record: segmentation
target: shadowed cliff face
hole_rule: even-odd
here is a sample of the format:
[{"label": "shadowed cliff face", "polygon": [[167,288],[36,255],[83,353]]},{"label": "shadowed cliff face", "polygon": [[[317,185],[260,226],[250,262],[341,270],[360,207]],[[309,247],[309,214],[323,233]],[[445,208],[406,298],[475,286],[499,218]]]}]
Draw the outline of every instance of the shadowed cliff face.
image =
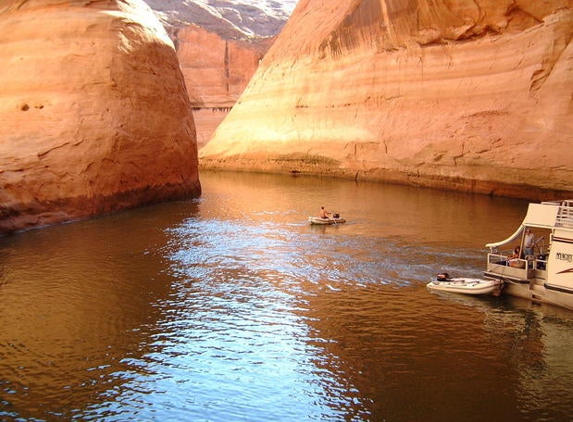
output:
[{"label": "shadowed cliff face", "polygon": [[208,31],[196,25],[190,25],[177,30],[176,37],[178,46],[177,53],[192,105],[197,135],[197,143],[199,147],[203,146],[211,137],[216,128],[221,122],[242,93],[258,66],[260,61],[271,43],[271,39],[258,39],[251,42],[224,39],[219,35]]},{"label": "shadowed cliff face", "polygon": [[145,4],[138,0],[88,1],[49,0],[35,1],[5,1],[0,8],[0,97],[0,233],[120,210],[146,203],[200,193],[197,166],[197,152],[191,108],[173,45],[162,27]]},{"label": "shadowed cliff face", "polygon": [[266,56],[238,103],[217,130],[213,138],[199,153],[203,167],[285,172],[304,172],[381,180],[538,199],[573,193],[573,170],[569,158],[573,140],[572,98],[573,84],[571,35],[573,13],[569,2],[561,0],[539,2],[521,1],[332,0],[328,2],[301,0],[279,37]]}]

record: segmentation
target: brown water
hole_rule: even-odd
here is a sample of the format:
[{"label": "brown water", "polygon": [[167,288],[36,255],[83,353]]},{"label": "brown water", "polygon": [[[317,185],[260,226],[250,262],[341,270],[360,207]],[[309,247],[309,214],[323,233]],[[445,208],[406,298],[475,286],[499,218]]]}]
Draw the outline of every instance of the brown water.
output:
[{"label": "brown water", "polygon": [[[203,198],[161,205],[87,221],[36,230],[0,238],[0,420],[213,421],[569,421],[573,412],[573,313],[534,305],[509,298],[451,296],[431,294],[424,285],[442,269],[453,275],[482,276],[484,244],[510,235],[524,216],[527,202],[395,186],[320,179],[261,175],[203,173]],[[344,225],[312,228],[305,220],[322,205],[350,220]]]}]

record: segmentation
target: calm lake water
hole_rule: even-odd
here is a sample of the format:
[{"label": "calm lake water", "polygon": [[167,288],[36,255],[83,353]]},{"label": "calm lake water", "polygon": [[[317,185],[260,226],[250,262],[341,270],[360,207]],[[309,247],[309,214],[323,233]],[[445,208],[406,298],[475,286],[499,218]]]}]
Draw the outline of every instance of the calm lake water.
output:
[{"label": "calm lake water", "polygon": [[[425,286],[442,269],[453,275],[481,277],[486,243],[509,237],[523,218],[528,204],[523,201],[396,186],[314,178],[205,172],[202,176],[203,194],[200,199],[164,204],[91,220],[42,229],[0,238],[0,421],[305,421],[570,421],[573,414],[573,312],[537,306],[509,297],[473,297],[432,294]],[[316,214],[321,205],[349,219],[347,224],[314,228],[307,223],[307,215]]]}]

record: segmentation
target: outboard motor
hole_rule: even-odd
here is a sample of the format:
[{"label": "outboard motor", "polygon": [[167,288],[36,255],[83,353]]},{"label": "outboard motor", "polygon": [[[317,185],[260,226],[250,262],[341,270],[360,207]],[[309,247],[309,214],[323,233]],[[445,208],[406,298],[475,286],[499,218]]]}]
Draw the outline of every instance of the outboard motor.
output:
[{"label": "outboard motor", "polygon": [[446,281],[450,280],[450,277],[448,273],[446,272],[442,272],[437,275],[437,281]]}]

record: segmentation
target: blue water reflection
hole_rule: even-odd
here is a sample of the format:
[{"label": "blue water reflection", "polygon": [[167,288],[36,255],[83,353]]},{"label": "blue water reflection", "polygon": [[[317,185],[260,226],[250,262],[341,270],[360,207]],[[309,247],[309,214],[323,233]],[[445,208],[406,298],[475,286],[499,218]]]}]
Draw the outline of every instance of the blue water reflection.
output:
[{"label": "blue water reflection", "polygon": [[[315,356],[324,356],[320,338],[314,338],[304,315],[307,304],[302,294],[305,285],[323,282],[334,284],[344,282],[333,269],[336,265],[319,253],[315,255],[325,262],[323,266],[308,266],[305,241],[314,244],[310,235],[305,239],[275,225],[252,226],[217,220],[208,222],[190,218],[182,226],[172,230],[173,242],[167,248],[172,250],[169,256],[173,263],[171,269],[180,281],[177,300],[178,311],[165,323],[170,325],[168,332],[176,333],[177,339],[171,339],[165,353],[173,349],[181,358],[184,376],[189,377],[189,367],[195,368],[197,390],[206,394],[193,397],[193,405],[201,409],[202,419],[257,420],[338,420],[352,414],[360,421],[368,413],[354,387],[340,384],[340,379],[325,368],[316,367]],[[217,400],[213,402],[212,391],[218,391]],[[205,231],[210,236],[198,236]]]}]

